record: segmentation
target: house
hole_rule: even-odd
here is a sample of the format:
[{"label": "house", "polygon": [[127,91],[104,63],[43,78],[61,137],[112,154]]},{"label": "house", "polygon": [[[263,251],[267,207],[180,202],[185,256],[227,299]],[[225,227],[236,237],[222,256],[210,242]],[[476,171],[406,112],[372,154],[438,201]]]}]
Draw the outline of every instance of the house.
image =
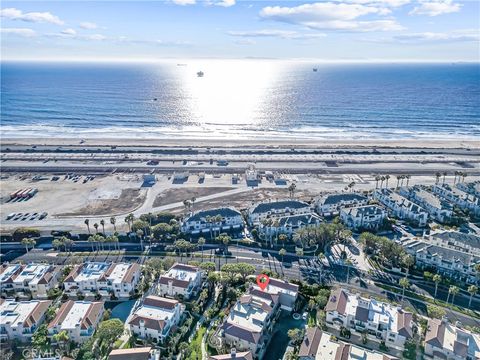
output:
[{"label": "house", "polygon": [[475,269],[476,265],[480,263],[480,254],[469,252],[461,248],[456,248],[446,243],[439,241],[435,241],[435,238],[428,238],[424,240],[412,239],[404,239],[401,243],[407,253],[411,254],[415,259],[417,268],[436,268],[439,273],[450,278],[475,283],[477,274]]},{"label": "house", "polygon": [[445,199],[449,201],[458,207],[463,210],[467,210],[472,212],[476,215],[480,215],[480,198],[472,194],[466,192],[457,187],[451,187],[447,184],[436,184],[432,186],[432,191]]},{"label": "house", "polygon": [[422,227],[426,225],[428,218],[428,213],[423,208],[388,188],[383,188],[374,190],[374,198],[381,202],[385,206],[387,207],[393,216],[403,220],[407,220],[415,223],[419,226]]},{"label": "house", "polygon": [[460,327],[454,326],[445,320],[429,319],[425,339],[425,356],[427,359],[442,360],[475,360],[480,359],[480,335],[469,331]]},{"label": "house", "polygon": [[317,225],[322,221],[319,216],[314,213],[309,213],[311,214],[290,215],[278,218],[278,219],[269,221],[269,220],[263,222],[259,227],[259,232],[264,234],[269,237],[276,236],[280,234],[284,234],[290,236],[292,236],[295,231],[300,228],[304,228],[308,226]]},{"label": "house", "polygon": [[351,344],[342,341],[334,340],[331,334],[324,332],[318,327],[307,328],[305,336],[299,350],[298,356],[299,360],[356,360],[360,359],[365,360],[399,360],[398,358],[372,350],[367,349]]},{"label": "house", "polygon": [[304,202],[295,200],[282,200],[278,201],[264,202],[251,206],[248,211],[248,221],[251,226],[258,226],[262,224],[262,222],[268,219],[278,219],[285,216],[294,215],[311,214],[312,212],[310,205]]},{"label": "house", "polygon": [[351,192],[353,193],[332,194],[328,194],[321,197],[316,201],[316,208],[318,213],[323,216],[330,216],[334,215],[339,214],[342,209],[367,205],[369,199],[365,196]]},{"label": "house", "polygon": [[141,348],[121,349],[115,349],[111,351],[108,357],[108,360],[160,360],[160,354],[159,350],[152,349],[152,347],[139,347]]},{"label": "house", "polygon": [[184,310],[179,301],[158,296],[150,295],[145,298],[143,304],[136,310],[128,321],[128,327],[130,332],[143,339],[149,339],[154,342],[161,343],[167,338],[169,334],[179,323]]},{"label": "house", "polygon": [[276,304],[277,302],[276,298],[278,298],[278,302],[281,308],[287,311],[294,311],[296,301],[298,297],[299,286],[280,279],[270,278],[267,287],[262,291],[258,285],[251,285],[250,293],[254,292],[259,296],[269,296]]},{"label": "house", "polygon": [[345,225],[349,228],[355,231],[362,230],[376,230],[380,228],[384,223],[387,218],[387,214],[385,210],[379,206],[373,205],[365,205],[361,206],[344,208],[340,210],[340,218]]},{"label": "house", "polygon": [[356,294],[350,293],[343,289],[337,289],[330,297],[325,309],[327,326],[338,329],[342,326],[360,333],[366,332],[370,339],[376,341],[383,339],[388,347],[391,346],[403,350],[405,342],[413,336],[413,314],[397,306],[372,299],[363,298]]},{"label": "house", "polygon": [[37,328],[41,325],[45,318],[45,314],[52,302],[49,300],[40,300],[22,301],[18,302],[10,299],[11,300],[0,299],[0,339],[9,341],[16,340],[23,342],[28,342]]},{"label": "house", "polygon": [[232,348],[230,353],[228,354],[210,356],[208,360],[253,360],[253,357],[251,352],[250,351],[244,352],[237,352],[235,348]]},{"label": "house", "polygon": [[480,181],[476,180],[478,181],[464,183],[466,182],[460,182],[456,184],[457,188],[467,193],[477,197],[480,197]]},{"label": "house", "polygon": [[159,294],[162,296],[174,297],[180,295],[185,299],[189,299],[193,295],[200,289],[202,282],[202,273],[198,267],[176,263],[165,274],[161,275],[158,281],[159,287]]},{"label": "house", "polygon": [[48,326],[48,334],[52,339],[54,335],[64,331],[68,334],[70,340],[76,343],[82,343],[92,336],[98,324],[102,319],[104,311],[104,302],[78,301],[74,301],[70,300],[62,304],[55,317]]},{"label": "house", "polygon": [[199,211],[185,219],[182,224],[181,230],[185,233],[194,235],[199,234],[209,234],[214,236],[222,232],[229,231],[239,231],[244,228],[244,223],[242,215],[240,212],[232,208],[226,207],[221,208]]},{"label": "house", "polygon": [[56,286],[60,268],[49,264],[38,264],[32,263],[27,265],[15,264],[0,267],[0,284],[2,293],[10,294],[17,293],[31,294],[35,298],[42,298],[44,299],[48,297],[48,291]]},{"label": "house", "polygon": [[428,212],[431,218],[437,221],[442,223],[446,222],[452,218],[453,214],[453,206],[449,202],[435,194],[426,190],[420,186],[415,186],[409,188],[403,187],[399,190],[401,195],[418,204]]},{"label": "house", "polygon": [[87,296],[93,296],[98,293],[103,297],[114,295],[117,298],[129,298],[134,292],[140,277],[140,265],[136,263],[118,263],[96,262],[89,262],[75,266],[64,281],[65,292],[67,295],[74,296],[79,292]]}]

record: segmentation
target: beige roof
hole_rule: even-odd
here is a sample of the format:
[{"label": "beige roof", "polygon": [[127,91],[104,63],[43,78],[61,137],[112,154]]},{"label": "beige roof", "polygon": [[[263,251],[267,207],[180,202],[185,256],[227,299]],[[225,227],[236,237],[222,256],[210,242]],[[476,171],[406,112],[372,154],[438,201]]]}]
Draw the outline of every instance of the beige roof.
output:
[{"label": "beige roof", "polygon": [[253,358],[252,354],[249,350],[248,352],[237,352],[234,354],[230,353],[230,354],[217,355],[209,357],[209,360],[228,360],[232,359],[239,360],[253,360]]},{"label": "beige roof", "polygon": [[112,350],[109,355],[108,360],[148,360],[150,357],[150,353],[152,349],[151,347],[141,347],[143,348],[124,349],[120,349]]},{"label": "beige roof", "polygon": [[302,357],[311,357],[315,358],[316,356],[322,335],[321,329],[317,327],[308,328],[305,336],[301,345],[298,355]]},{"label": "beige roof", "polygon": [[344,314],[348,300],[348,294],[342,289],[338,289],[333,293],[332,293],[327,304],[325,308],[325,311],[336,311],[340,314]]}]

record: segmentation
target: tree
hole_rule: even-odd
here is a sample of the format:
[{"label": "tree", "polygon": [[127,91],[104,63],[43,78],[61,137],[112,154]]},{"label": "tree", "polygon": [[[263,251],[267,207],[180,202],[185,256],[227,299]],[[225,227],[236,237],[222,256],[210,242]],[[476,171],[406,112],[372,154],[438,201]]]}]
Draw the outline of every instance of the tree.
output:
[{"label": "tree", "polygon": [[204,246],[206,241],[204,237],[200,237],[197,243],[199,247],[200,245],[201,251],[201,262],[203,262],[203,246]]},{"label": "tree", "polygon": [[283,266],[283,262],[284,256],[285,256],[287,252],[286,253],[286,249],[283,248],[279,250],[279,254],[281,257],[281,261]]},{"label": "tree", "polygon": [[[454,300],[455,296],[459,293],[460,290],[459,287],[455,286],[456,285],[451,285],[448,291],[448,296],[452,295],[452,304],[454,304]],[[448,300],[447,298],[447,302],[448,304]]]},{"label": "tree", "polygon": [[233,283],[237,276],[240,276],[243,282],[247,281],[246,280],[247,276],[251,275],[255,273],[255,266],[250,264],[244,263],[233,263],[229,264],[224,264],[221,268],[222,273],[226,275],[229,282]]},{"label": "tree", "polygon": [[289,186],[288,189],[290,197],[291,198],[295,197],[294,196],[294,195],[296,188],[296,184],[292,182]]},{"label": "tree", "polygon": [[215,268],[215,263],[211,262],[202,262],[199,267],[203,270],[208,274],[214,271],[215,271],[216,267]]},{"label": "tree", "polygon": [[102,230],[104,237],[105,235],[105,220],[103,219],[100,220],[100,225],[102,226]]},{"label": "tree", "polygon": [[91,243],[92,248],[92,252],[94,252],[94,243],[96,242],[96,238],[95,240],[94,236],[89,236],[87,240],[90,244]]},{"label": "tree", "polygon": [[352,264],[351,260],[350,259],[346,259],[344,262],[344,264],[347,268],[347,277],[346,281],[348,285],[349,284],[349,280],[350,268]]},{"label": "tree", "polygon": [[437,296],[438,286],[441,281],[442,281],[442,277],[438,274],[436,274],[433,276],[433,280],[435,284],[435,290],[434,297],[436,298]]},{"label": "tree", "polygon": [[95,335],[98,340],[107,344],[113,344],[117,338],[123,334],[124,330],[124,326],[122,321],[118,319],[114,318],[109,320],[103,321],[99,324]]},{"label": "tree", "polygon": [[415,260],[411,255],[407,254],[402,257],[402,262],[406,269],[406,277],[408,277],[409,271],[410,268],[415,264]]},{"label": "tree", "polygon": [[48,331],[47,324],[43,324],[36,330],[32,337],[32,346],[37,349],[40,349],[44,351],[48,350],[50,347],[50,342],[48,338]]},{"label": "tree", "polygon": [[402,288],[402,300],[404,297],[405,289],[410,286],[409,280],[405,277],[399,280],[399,284]]},{"label": "tree", "polygon": [[469,302],[468,308],[469,307],[470,309],[471,305],[472,299],[474,295],[478,292],[478,287],[474,285],[472,285],[468,287],[468,291],[470,295]]},{"label": "tree", "polygon": [[127,224],[129,228],[129,232],[133,231],[132,230],[132,226],[134,221],[134,215],[131,213],[126,216],[124,220]]},{"label": "tree", "polygon": [[98,229],[99,225],[98,223],[94,223],[94,225],[93,225],[95,229],[96,233],[98,233]]},{"label": "tree", "polygon": [[54,341],[59,344],[59,347],[62,347],[60,348],[65,349],[70,339],[68,333],[64,330],[54,335],[53,336]]},{"label": "tree", "polygon": [[114,228],[114,232],[116,232],[116,219],[113,215],[110,219],[110,223],[112,224]]},{"label": "tree", "polygon": [[294,329],[289,329],[287,333],[288,336],[294,345],[298,345],[302,340],[303,339],[303,335],[302,331],[298,328],[292,328]]},{"label": "tree", "polygon": [[386,184],[386,188],[388,188],[388,182],[390,178],[390,175],[386,174],[388,175],[385,175]]},{"label": "tree", "polygon": [[27,253],[29,252],[29,247],[31,246],[32,248],[35,247],[36,243],[36,240],[31,238],[24,238],[21,240],[21,244],[24,245]]},{"label": "tree", "polygon": [[89,234],[91,233],[89,225],[89,219],[85,219],[84,222],[87,227],[88,232]]}]

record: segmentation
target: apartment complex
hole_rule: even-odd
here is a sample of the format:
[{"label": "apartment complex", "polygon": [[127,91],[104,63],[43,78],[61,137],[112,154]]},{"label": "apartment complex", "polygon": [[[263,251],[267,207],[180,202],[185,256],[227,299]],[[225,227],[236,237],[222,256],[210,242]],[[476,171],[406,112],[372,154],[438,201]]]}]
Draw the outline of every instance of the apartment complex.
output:
[{"label": "apartment complex", "polygon": [[181,296],[185,299],[188,299],[196,293],[200,289],[202,282],[202,273],[198,267],[176,263],[166,273],[161,275],[158,281],[159,287],[159,294],[162,296],[172,297]]},{"label": "apartment complex", "polygon": [[130,332],[143,339],[150,339],[161,344],[168,336],[171,330],[180,322],[182,314],[184,310],[179,301],[152,295],[145,297],[143,304],[136,310],[128,321],[128,325]]},{"label": "apartment complex", "polygon": [[339,214],[342,209],[367,205],[369,199],[365,196],[351,192],[353,193],[331,194],[325,195],[316,200],[316,208],[318,213],[323,216],[330,216],[334,215]]},{"label": "apartment complex", "polygon": [[457,188],[469,194],[473,195],[477,197],[480,197],[480,181],[475,181],[473,182],[460,182],[456,184]]},{"label": "apartment complex", "polygon": [[422,227],[427,224],[428,214],[423,208],[397,193],[390,189],[386,188],[374,190],[374,198],[381,202],[385,206],[389,209],[389,211],[393,216],[403,220],[407,220],[413,222]]},{"label": "apartment complex", "polygon": [[470,211],[477,215],[480,215],[480,198],[473,194],[465,192],[457,187],[452,187],[447,184],[437,184],[432,186],[432,191],[460,208],[461,209]]},{"label": "apartment complex", "polygon": [[15,264],[2,266],[0,269],[0,280],[1,292],[8,295],[15,293],[30,293],[33,298],[47,298],[47,292],[56,286],[59,273],[59,268],[55,266],[47,264],[38,264],[32,263],[27,265]]},{"label": "apartment complex", "polygon": [[182,232],[193,235],[204,234],[210,234],[211,236],[216,233],[232,231],[239,231],[244,227],[244,223],[242,215],[240,212],[232,208],[226,207],[201,211],[200,211],[186,218],[182,224]]},{"label": "apartment complex", "polygon": [[363,298],[356,294],[350,293],[343,289],[337,289],[330,297],[325,309],[326,313],[326,321],[328,325],[334,328],[344,327],[359,332],[366,332],[372,340],[377,341],[380,339],[384,340],[387,346],[393,346],[402,350],[406,340],[412,338],[413,332],[413,314],[391,304],[380,302],[374,299]]},{"label": "apartment complex", "polygon": [[53,337],[54,335],[64,331],[68,334],[70,340],[78,343],[82,343],[92,336],[98,324],[102,319],[104,311],[104,302],[76,301],[70,300],[62,304],[55,317],[48,326],[48,333],[50,337]]},{"label": "apartment complex", "polygon": [[410,200],[418,204],[429,213],[430,217],[435,220],[442,223],[449,221],[453,215],[453,208],[452,204],[447,201],[439,196],[433,193],[426,190],[420,186],[416,186],[409,188],[400,188],[400,194],[404,196]]},{"label": "apartment complex", "polygon": [[340,210],[340,217],[343,223],[349,228],[355,231],[362,230],[376,230],[380,228],[384,223],[387,218],[387,214],[385,210],[378,206],[374,205],[365,205],[363,206],[344,208]]},{"label": "apartment complex", "polygon": [[284,234],[290,236],[297,230],[305,227],[320,224],[322,220],[321,220],[319,216],[314,213],[308,213],[310,214],[292,215],[284,216],[274,220],[268,220],[263,222],[259,227],[259,231],[264,234],[268,236],[276,236],[280,234]]},{"label": "apartment complex", "polygon": [[160,351],[153,349],[150,347],[139,347],[141,348],[121,349],[115,349],[111,351],[108,357],[108,360],[160,360]]},{"label": "apartment complex", "polygon": [[425,338],[425,354],[426,358],[437,360],[475,360],[480,359],[480,335],[459,327],[452,325],[445,320],[429,319],[428,323],[427,332]]},{"label": "apartment complex", "polygon": [[264,202],[256,204],[249,208],[248,213],[248,221],[250,225],[255,226],[261,225],[264,220],[271,219],[275,220],[290,215],[298,215],[311,214],[312,212],[310,205],[304,202],[295,200],[279,200],[281,201]]},{"label": "apartment complex", "polygon": [[111,296],[113,295],[117,298],[129,298],[134,292],[140,277],[140,265],[136,263],[115,263],[115,264],[103,262],[89,262],[75,266],[64,281],[65,292],[67,295],[74,296],[79,292],[85,295],[92,296],[98,293],[103,297]]},{"label": "apartment complex", "polygon": [[28,342],[31,338],[33,334],[45,319],[45,315],[48,308],[52,302],[48,300],[35,300],[18,302],[11,300],[0,299],[0,340],[17,340],[21,342]]},{"label": "apartment complex", "polygon": [[239,352],[234,348],[232,348],[230,353],[228,354],[217,355],[211,356],[210,355],[209,360],[253,360],[253,357],[251,352],[250,351],[244,352]]}]

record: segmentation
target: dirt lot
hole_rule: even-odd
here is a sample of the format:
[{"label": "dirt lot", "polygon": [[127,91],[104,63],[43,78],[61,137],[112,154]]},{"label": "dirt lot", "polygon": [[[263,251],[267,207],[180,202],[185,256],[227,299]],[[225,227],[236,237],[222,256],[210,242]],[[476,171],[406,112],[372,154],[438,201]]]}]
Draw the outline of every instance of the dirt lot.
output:
[{"label": "dirt lot", "polygon": [[190,199],[193,197],[197,198],[226,191],[234,189],[231,187],[184,187],[182,188],[174,188],[168,189],[158,194],[153,203],[153,207],[156,207],[184,201],[186,199]]},{"label": "dirt lot", "polygon": [[119,198],[110,199],[90,200],[86,206],[72,212],[60,214],[57,216],[78,216],[82,215],[89,216],[104,216],[121,214],[135,210],[138,207],[145,201],[146,191],[139,189],[123,189]]}]

